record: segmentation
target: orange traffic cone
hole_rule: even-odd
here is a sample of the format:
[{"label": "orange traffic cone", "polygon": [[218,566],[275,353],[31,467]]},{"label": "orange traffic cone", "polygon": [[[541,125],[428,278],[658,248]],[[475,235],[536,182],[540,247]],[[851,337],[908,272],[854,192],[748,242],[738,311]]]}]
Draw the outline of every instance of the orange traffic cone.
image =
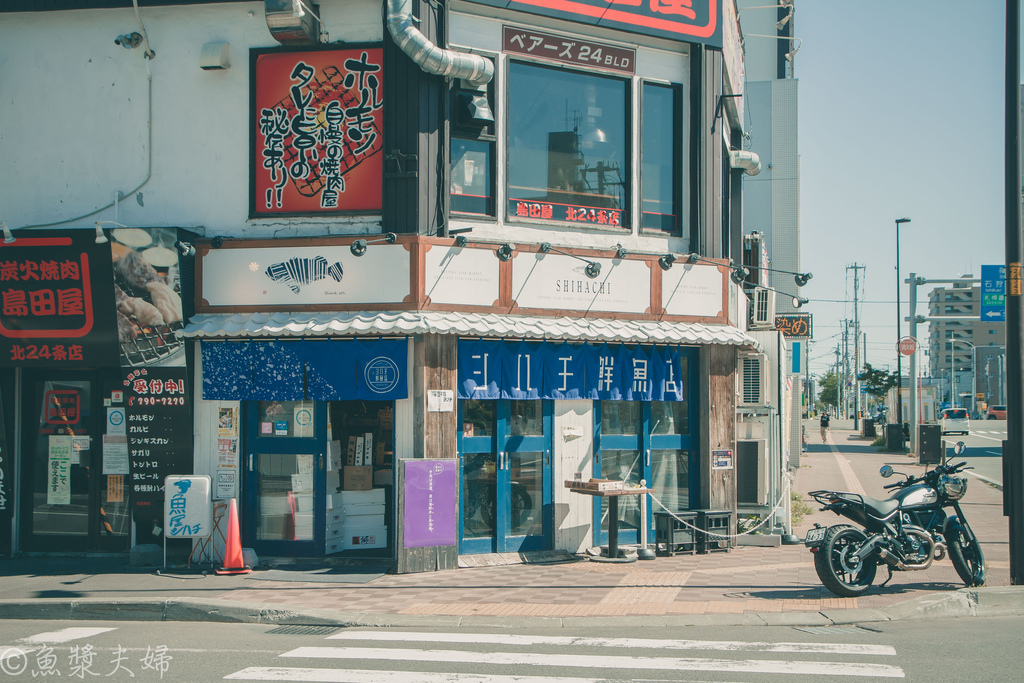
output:
[{"label": "orange traffic cone", "polygon": [[224,565],[220,568],[215,570],[215,574],[222,575],[251,573],[251,568],[245,566],[241,547],[236,499],[232,498],[230,501],[227,532],[225,540],[225,546]]}]

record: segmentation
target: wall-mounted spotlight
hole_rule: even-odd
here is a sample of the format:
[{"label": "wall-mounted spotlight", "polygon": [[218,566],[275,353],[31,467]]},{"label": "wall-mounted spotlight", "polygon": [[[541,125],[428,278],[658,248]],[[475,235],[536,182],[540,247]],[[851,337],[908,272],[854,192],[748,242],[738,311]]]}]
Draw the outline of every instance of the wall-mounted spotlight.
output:
[{"label": "wall-mounted spotlight", "polygon": [[96,231],[95,243],[100,244],[109,242],[101,226],[104,225],[110,225],[125,228],[129,227],[129,226],[113,221],[95,221],[95,233]]},{"label": "wall-mounted spotlight", "polygon": [[133,49],[138,47],[143,42],[143,36],[137,32],[131,32],[133,33],[120,35],[115,39],[114,43],[123,47],[126,49]]},{"label": "wall-mounted spotlight", "polygon": [[195,255],[195,249],[192,243],[180,241],[176,241],[174,245],[182,257],[191,257]]},{"label": "wall-mounted spotlight", "polygon": [[807,283],[813,276],[810,272],[806,273],[799,273],[794,275],[794,279],[797,286],[802,287],[806,285]]},{"label": "wall-mounted spotlight", "polygon": [[218,249],[222,247],[225,239],[221,236],[215,236],[211,241],[211,248]]},{"label": "wall-mounted spotlight", "polygon": [[3,242],[9,244],[16,241],[16,238],[14,237],[12,232],[6,223],[0,220],[0,228],[2,228],[4,238]]},{"label": "wall-mounted spotlight", "polygon": [[674,254],[665,254],[658,259],[658,263],[661,268],[666,271],[670,269],[673,265],[677,258]]},{"label": "wall-mounted spotlight", "polygon": [[513,257],[516,245],[512,243],[506,243],[497,248],[496,255],[500,261],[508,261]]},{"label": "wall-mounted spotlight", "polygon": [[361,257],[366,253],[367,245],[384,242],[390,244],[394,244],[397,239],[397,235],[392,232],[384,233],[383,239],[371,240],[359,239],[353,242],[350,246],[350,252],[357,257]]},{"label": "wall-mounted spotlight", "polygon": [[593,279],[599,276],[601,271],[601,264],[595,261],[581,257],[577,255],[565,252],[554,247],[549,243],[545,242],[540,245],[540,252],[545,253],[553,251],[586,262],[587,265],[584,271],[587,277]]},{"label": "wall-mounted spotlight", "polygon": [[737,284],[743,284],[749,277],[749,271],[744,267],[737,267],[733,269],[730,278]]},{"label": "wall-mounted spotlight", "polygon": [[616,244],[616,253],[615,258],[619,260],[623,259],[628,255],[628,251],[620,244]]},{"label": "wall-mounted spotlight", "polygon": [[695,253],[690,253],[687,258],[687,262],[690,264],[695,264],[701,260],[699,254]]},{"label": "wall-mounted spotlight", "polygon": [[809,303],[809,299],[802,297],[793,297],[793,305],[795,308],[799,308],[803,305]]}]

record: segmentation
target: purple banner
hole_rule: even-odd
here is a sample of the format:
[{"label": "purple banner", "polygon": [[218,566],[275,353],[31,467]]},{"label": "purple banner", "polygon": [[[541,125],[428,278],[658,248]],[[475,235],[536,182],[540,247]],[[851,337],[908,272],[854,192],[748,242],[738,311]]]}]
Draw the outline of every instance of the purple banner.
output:
[{"label": "purple banner", "polygon": [[456,489],[458,460],[406,460],[401,463],[405,466],[404,503],[404,548],[420,547],[453,546],[456,542]]}]

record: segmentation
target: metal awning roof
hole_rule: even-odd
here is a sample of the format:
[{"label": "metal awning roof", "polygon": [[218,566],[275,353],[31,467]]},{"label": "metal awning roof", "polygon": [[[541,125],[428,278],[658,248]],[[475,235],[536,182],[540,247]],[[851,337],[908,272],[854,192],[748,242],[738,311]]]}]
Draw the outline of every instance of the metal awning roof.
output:
[{"label": "metal awning roof", "polygon": [[708,344],[729,345],[759,350],[760,343],[734,326],[640,320],[590,319],[564,317],[554,318],[533,316],[425,311],[400,311],[393,312],[273,313],[198,314],[192,317],[178,336],[204,339],[348,336],[383,336],[429,334],[451,334],[463,336],[522,339],[633,343],[686,344]]}]

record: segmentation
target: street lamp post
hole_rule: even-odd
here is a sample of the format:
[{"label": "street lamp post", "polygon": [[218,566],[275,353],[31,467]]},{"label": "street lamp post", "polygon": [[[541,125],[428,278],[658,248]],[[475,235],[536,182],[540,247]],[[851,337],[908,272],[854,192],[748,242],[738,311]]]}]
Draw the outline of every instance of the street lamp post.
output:
[{"label": "street lamp post", "polygon": [[[912,221],[909,217],[895,219],[896,229],[896,256],[897,290],[896,304],[897,312],[897,347],[898,347],[901,331],[901,326],[902,320],[900,302],[900,287],[901,283],[899,261],[899,231],[901,223],[908,223]],[[897,371],[898,378],[897,389],[897,423],[900,427],[900,434],[899,441],[901,445],[901,452],[903,443],[902,428],[904,421],[902,411],[902,371],[901,354],[897,348]]]}]

